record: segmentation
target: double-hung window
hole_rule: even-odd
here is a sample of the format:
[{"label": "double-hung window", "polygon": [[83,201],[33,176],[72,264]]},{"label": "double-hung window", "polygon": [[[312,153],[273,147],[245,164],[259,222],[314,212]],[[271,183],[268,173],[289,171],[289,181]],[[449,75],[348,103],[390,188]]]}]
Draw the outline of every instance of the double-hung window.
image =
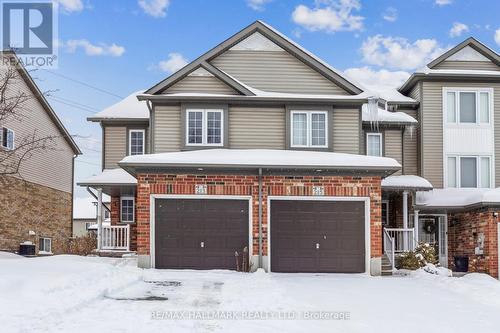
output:
[{"label": "double-hung window", "polygon": [[194,145],[215,146],[223,146],[223,110],[219,109],[186,109],[186,145],[190,146]]},{"label": "double-hung window", "polygon": [[134,205],[135,201],[134,197],[130,196],[122,196],[121,199],[120,216],[122,224],[123,223],[133,223],[134,221],[135,210]]},{"label": "double-hung window", "polygon": [[14,131],[10,129],[4,127],[0,127],[0,145],[5,149],[9,150],[13,150],[14,148]]},{"label": "double-hung window", "polygon": [[141,129],[143,130],[130,130],[129,133],[129,155],[143,155],[145,152],[145,130]]},{"label": "double-hung window", "polygon": [[51,238],[41,237],[39,239],[39,252],[50,253],[52,253],[51,248]]},{"label": "double-hung window", "polygon": [[371,156],[382,156],[382,150],[383,152],[382,143],[382,134],[380,133],[367,133],[366,136],[366,155]]},{"label": "double-hung window", "polygon": [[447,187],[470,188],[490,188],[492,179],[491,172],[491,158],[488,156],[448,156],[446,161]]},{"label": "double-hung window", "polygon": [[291,147],[322,148],[328,148],[328,143],[327,136],[328,128],[327,111],[291,111]]},{"label": "double-hung window", "polygon": [[445,98],[446,122],[449,124],[490,124],[491,93],[491,90],[487,89],[463,89],[465,90],[451,89],[447,88]]}]

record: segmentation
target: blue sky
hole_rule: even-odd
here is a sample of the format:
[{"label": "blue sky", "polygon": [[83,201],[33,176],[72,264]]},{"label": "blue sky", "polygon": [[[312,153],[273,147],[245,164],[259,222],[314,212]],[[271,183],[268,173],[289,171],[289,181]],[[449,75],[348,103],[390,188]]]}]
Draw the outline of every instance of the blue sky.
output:
[{"label": "blue sky", "polygon": [[[100,171],[101,147],[101,130],[98,124],[86,122],[86,117],[118,101],[132,92],[149,87],[166,77],[175,69],[205,52],[257,19],[263,20],[334,66],[368,85],[385,87],[398,85],[414,70],[420,68],[448,48],[472,35],[498,52],[500,48],[500,1],[432,0],[379,1],[367,0],[116,0],[55,0],[59,5],[59,67],[49,72],[41,70],[34,74],[41,89],[54,91],[50,102],[71,133],[80,136],[76,139],[85,154],[77,159],[75,178],[76,182]],[[84,197],[87,193],[82,189],[75,188],[77,197]]]}]

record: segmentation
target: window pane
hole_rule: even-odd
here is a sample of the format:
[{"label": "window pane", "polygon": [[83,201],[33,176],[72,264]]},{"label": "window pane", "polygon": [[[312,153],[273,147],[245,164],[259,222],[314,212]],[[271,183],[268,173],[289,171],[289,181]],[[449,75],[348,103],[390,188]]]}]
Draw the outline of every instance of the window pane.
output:
[{"label": "window pane", "polygon": [[484,188],[489,188],[490,186],[490,159],[487,157],[481,157],[481,187]]},{"label": "window pane", "polygon": [[473,92],[460,92],[460,123],[476,123],[476,94]]},{"label": "window pane", "polygon": [[447,186],[450,187],[456,187],[456,158],[454,157],[448,157],[447,162]]},{"label": "window pane", "polygon": [[447,122],[450,123],[455,123],[456,121],[456,105],[455,92],[448,92],[447,95]]},{"label": "window pane", "polygon": [[131,138],[130,143],[131,147],[130,148],[130,154],[133,155],[139,155],[143,154],[144,144],[144,132],[135,131],[131,131],[130,134]]},{"label": "window pane", "polygon": [[292,145],[299,145],[303,146],[307,145],[307,114],[303,113],[294,113],[293,116],[292,120],[293,124],[293,132]]},{"label": "window pane", "polygon": [[221,113],[219,112],[207,112],[207,143],[210,144],[220,144],[221,142],[221,126],[222,128]]},{"label": "window pane", "polygon": [[381,148],[381,135],[370,135],[370,133],[367,137],[367,155],[372,156],[380,156],[382,155]]},{"label": "window pane", "polygon": [[188,112],[188,144],[202,144],[203,140],[203,112],[199,111],[194,112]]},{"label": "window pane", "polygon": [[122,199],[121,214],[121,220],[126,222],[130,222],[134,221],[133,210],[133,205],[134,201],[131,199]]},{"label": "window pane", "polygon": [[481,92],[480,95],[480,122],[483,123],[489,123],[489,94],[485,92]]},{"label": "window pane", "polygon": [[312,131],[311,135],[312,143],[313,146],[325,146],[326,144],[326,115],[322,113],[314,113],[312,114],[311,115],[311,121]]},{"label": "window pane", "polygon": [[476,158],[472,157],[473,158],[467,157],[461,157],[460,160],[460,167],[461,187],[477,187],[477,171]]}]

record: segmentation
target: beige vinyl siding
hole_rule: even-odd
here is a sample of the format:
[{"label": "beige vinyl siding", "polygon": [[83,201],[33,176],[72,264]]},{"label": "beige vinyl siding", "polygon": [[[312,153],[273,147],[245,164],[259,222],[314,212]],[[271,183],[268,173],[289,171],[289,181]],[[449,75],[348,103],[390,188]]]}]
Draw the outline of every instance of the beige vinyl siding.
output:
[{"label": "beige vinyl siding", "polygon": [[233,89],[217,78],[213,76],[187,76],[181,80],[170,87],[166,91],[162,92],[166,94],[171,93],[186,93],[190,92],[209,93],[216,94],[237,95],[238,93]]},{"label": "beige vinyl siding", "polygon": [[446,60],[435,66],[433,69],[447,69],[470,70],[478,70],[499,71],[500,67],[496,65],[490,61],[454,61]]},{"label": "beige vinyl siding", "polygon": [[104,168],[106,169],[115,168],[119,167],[117,163],[123,159],[127,154],[126,150],[127,144],[127,128],[124,126],[108,126],[103,127],[104,133]]},{"label": "beige vinyl siding", "polygon": [[[416,126],[412,128],[406,128],[403,135],[403,173],[409,175],[418,175],[418,137],[417,128]],[[403,110],[399,110],[417,119],[417,110]]]},{"label": "beige vinyl siding", "polygon": [[[397,161],[402,165],[403,164],[402,143],[402,133],[400,129],[386,129],[383,134],[384,142],[383,146],[384,148],[384,156],[395,159]],[[401,171],[399,171],[394,174],[397,175],[401,174]]]},{"label": "beige vinyl siding", "polygon": [[286,117],[284,108],[258,107],[229,107],[229,147],[242,149],[249,148],[274,149],[285,149],[285,126]]},{"label": "beige vinyl siding", "polygon": [[155,106],[153,125],[154,123],[154,153],[158,153],[174,151],[179,151],[181,148],[181,109],[180,105],[175,105],[171,106]]},{"label": "beige vinyl siding", "polygon": [[333,112],[333,152],[360,154],[360,135],[361,131],[360,124],[360,113],[359,109],[339,109],[335,108]]},{"label": "beige vinyl siding", "polygon": [[[17,110],[21,118],[17,119],[10,117],[0,125],[11,129],[15,132],[14,137],[14,143],[17,147],[25,140],[31,141],[29,138],[36,132],[36,138],[54,137],[49,149],[35,151],[32,155],[21,163],[19,171],[20,176],[26,181],[41,185],[69,193],[72,192],[73,185],[72,181],[73,169],[72,165],[74,153],[71,147],[48,113],[35,97],[22,104],[22,109]],[[32,96],[33,93],[20,76],[10,87],[13,94],[17,96],[22,92]]]},{"label": "beige vinyl siding", "polygon": [[410,90],[409,94],[409,98],[410,97],[418,101],[421,101],[421,91],[420,86],[418,83],[413,86],[414,87]]},{"label": "beige vinyl siding", "polygon": [[435,188],[443,188],[443,114],[442,91],[443,87],[477,87],[494,88],[494,112],[495,138],[495,178],[496,186],[500,186],[500,83],[450,82],[423,82],[423,107],[421,108],[422,116],[421,128],[422,132],[422,176],[429,180]]},{"label": "beige vinyl siding", "polygon": [[212,60],[212,64],[227,73],[246,84],[255,88],[267,91],[294,93],[317,94],[337,94],[346,95],[348,93],[337,85],[324,77],[313,69],[285,51],[232,51],[226,51],[226,52]]}]

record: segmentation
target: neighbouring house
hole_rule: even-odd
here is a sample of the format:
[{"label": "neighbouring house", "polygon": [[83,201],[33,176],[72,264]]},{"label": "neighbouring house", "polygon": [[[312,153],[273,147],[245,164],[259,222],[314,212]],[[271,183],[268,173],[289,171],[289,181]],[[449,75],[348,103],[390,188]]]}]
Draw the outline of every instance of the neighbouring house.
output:
[{"label": "neighbouring house", "polygon": [[485,272],[498,277],[497,211],[500,203],[500,162],[494,158],[500,147],[500,131],[494,131],[494,125],[500,122],[500,78],[499,55],[473,38],[468,39],[429,64],[425,71],[413,74],[399,90],[375,91],[355,82],[265,23],[256,21],[151,88],[135,93],[88,119],[101,124],[103,131],[103,172],[79,184],[111,196],[111,224],[117,231],[128,225],[131,250],[137,251],[140,267],[211,269],[215,268],[236,269],[235,252],[248,251],[252,268],[262,267],[271,272],[369,272],[373,275],[391,272],[398,254],[415,249],[417,242],[428,242],[436,247],[441,265],[458,270],[468,261],[468,270]]},{"label": "neighbouring house", "polygon": [[27,71],[20,63],[13,52],[3,51],[0,55],[0,75],[3,83],[8,82],[7,86],[2,88],[2,97],[0,115],[0,187],[0,250],[19,251],[21,243],[30,242],[35,245],[37,253],[62,253],[66,251],[72,232],[72,206],[74,158],[82,153]]},{"label": "neighbouring house", "polygon": [[[95,232],[97,229],[97,199],[89,197],[85,197],[83,198],[75,198],[73,202],[73,209],[72,232],[73,237],[79,237],[87,235],[90,232]],[[109,208],[110,204],[110,200],[107,196],[103,200],[103,226],[105,227],[110,225],[110,212]]]}]

